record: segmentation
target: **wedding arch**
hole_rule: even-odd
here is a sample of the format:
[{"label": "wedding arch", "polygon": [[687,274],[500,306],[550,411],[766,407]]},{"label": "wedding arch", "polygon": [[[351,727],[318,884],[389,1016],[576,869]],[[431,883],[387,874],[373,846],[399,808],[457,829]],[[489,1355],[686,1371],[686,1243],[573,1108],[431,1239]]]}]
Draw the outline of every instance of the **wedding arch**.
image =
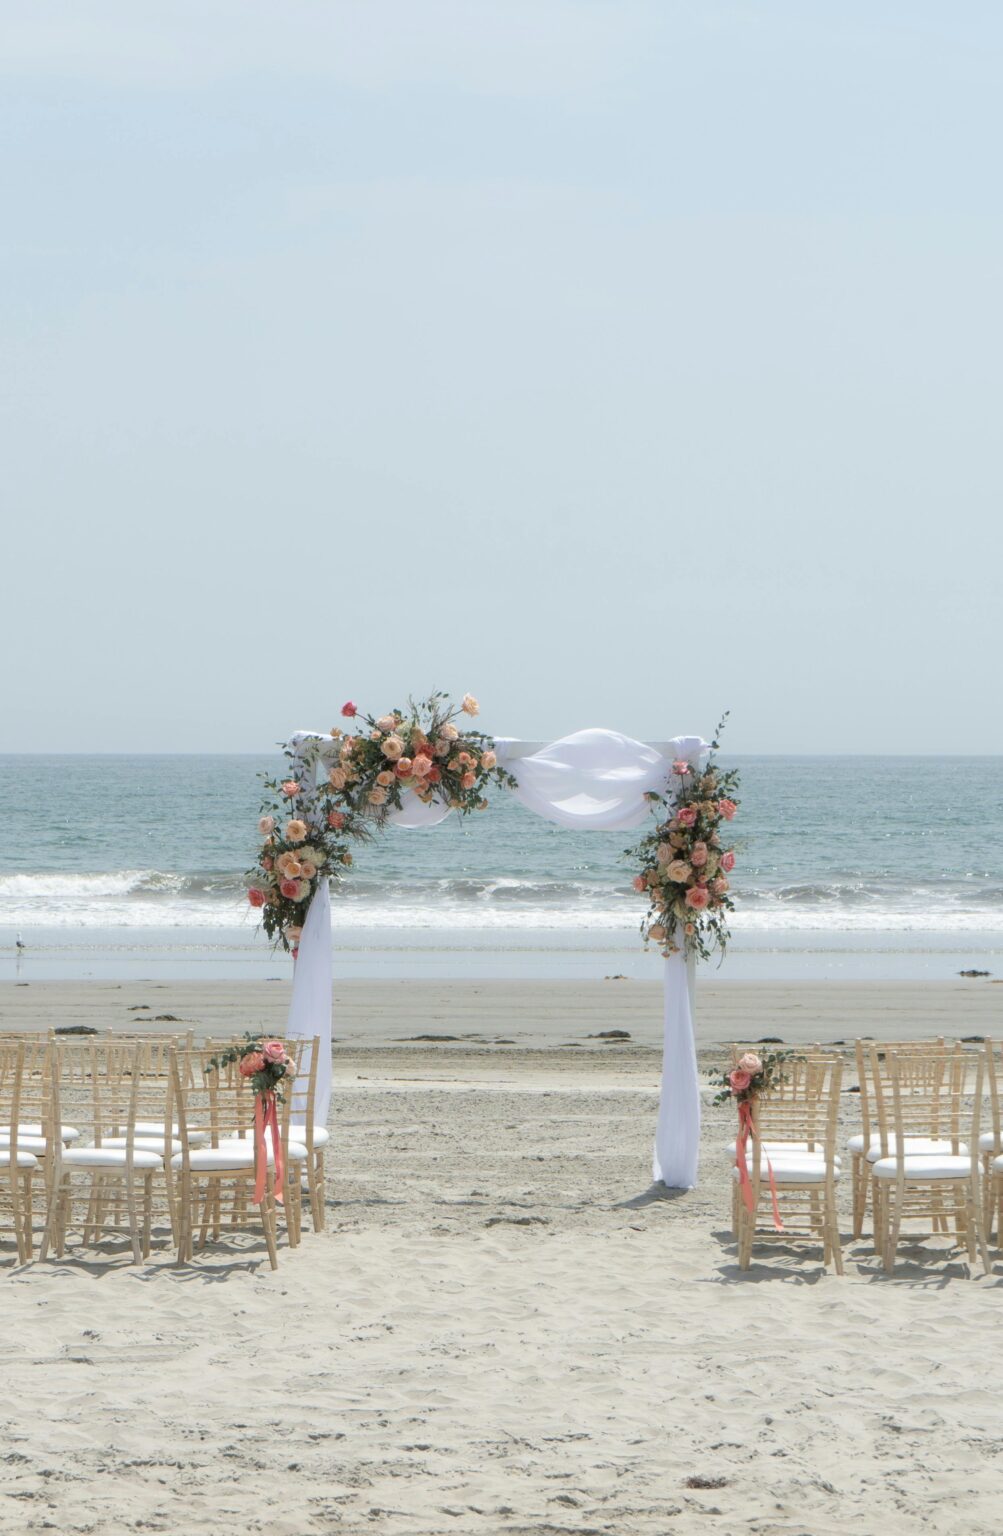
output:
[{"label": "wedding arch", "polygon": [[650,899],[644,935],[659,944],[664,957],[664,1021],[661,1090],[653,1153],[653,1178],[672,1187],[691,1189],[697,1182],[700,1105],[694,1030],[695,955],[708,953],[707,941],[724,943],[727,878],[735,856],[722,848],[716,830],[722,818],[731,819],[738,803],[727,795],[736,775],[720,775],[704,761],[715,745],[693,735],[647,744],[608,729],[589,728],[546,744],[488,736],[456,726],[461,715],[479,712],[470,694],[457,710],[436,693],[421,705],[374,719],[346,703],[342,715],[367,727],[363,732],[297,730],[287,744],[288,778],[265,781],[273,799],[258,823],[263,842],[249,897],[262,914],[267,933],[293,952],[295,963],[287,1030],[292,1037],[320,1038],[316,1105],[319,1119],[326,1119],[331,1096],[332,968],[330,877],[352,862],[349,838],[371,835],[371,827],[428,828],[450,815],[485,808],[484,787],[490,779],[535,814],[559,826],[584,831],[621,831],[641,828],[661,806],[664,819],[638,846],[642,867],[633,884]]}]

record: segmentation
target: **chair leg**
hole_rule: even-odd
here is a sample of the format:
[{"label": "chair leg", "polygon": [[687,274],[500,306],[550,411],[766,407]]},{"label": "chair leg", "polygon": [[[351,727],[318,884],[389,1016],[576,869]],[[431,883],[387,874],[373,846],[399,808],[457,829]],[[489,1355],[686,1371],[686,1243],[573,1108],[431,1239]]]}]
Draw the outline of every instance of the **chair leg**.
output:
[{"label": "chair leg", "polygon": [[318,1232],[324,1229],[325,1217],[324,1151],[321,1149],[314,1152],[311,1174],[311,1214],[314,1231]]},{"label": "chair leg", "polygon": [[278,1260],[275,1223],[274,1180],[269,1170],[264,1197],[259,1207],[271,1269],[275,1271],[278,1267]]},{"label": "chair leg", "polygon": [[899,1239],[901,1223],[901,1204],[897,1190],[893,1200],[891,1188],[886,1193],[885,1198],[889,1207],[886,1221],[887,1232],[884,1262],[884,1266],[887,1273],[893,1273]]},{"label": "chair leg", "polygon": [[144,1260],[149,1259],[151,1244],[153,1190],[153,1172],[149,1171],[144,1177],[144,1199],[142,1245],[142,1252]]},{"label": "chair leg", "polygon": [[854,1155],[852,1161],[852,1236],[855,1241],[862,1237],[867,1201],[867,1174],[870,1166],[862,1155]]}]

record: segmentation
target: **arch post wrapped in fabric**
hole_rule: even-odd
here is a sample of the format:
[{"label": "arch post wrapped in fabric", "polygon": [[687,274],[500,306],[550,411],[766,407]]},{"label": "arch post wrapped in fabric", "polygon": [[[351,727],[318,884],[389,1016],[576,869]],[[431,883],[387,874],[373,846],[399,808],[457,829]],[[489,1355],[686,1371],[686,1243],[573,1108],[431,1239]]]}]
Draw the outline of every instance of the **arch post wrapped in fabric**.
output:
[{"label": "arch post wrapped in fabric", "polygon": [[[509,770],[517,782],[505,786],[527,809],[560,826],[580,830],[615,831],[637,829],[651,817],[652,797],[672,801],[672,763],[682,761],[696,770],[709,746],[700,737],[686,736],[650,745],[606,729],[587,729],[545,745],[501,738],[494,743],[499,765]],[[653,1177],[671,1187],[691,1189],[697,1182],[700,1105],[694,1033],[694,960],[681,948],[664,959],[664,1021],[662,1083],[653,1160]],[[289,1036],[320,1039],[316,1100],[317,1119],[326,1120],[331,1095],[331,1050],[332,960],[330,894],[327,880],[321,880],[310,903],[299,939],[288,1024]],[[409,828],[434,825],[450,814],[450,807],[437,799],[427,805],[409,792],[387,818],[388,824]],[[299,778],[314,774],[331,748],[331,737],[301,730],[288,744]]]}]

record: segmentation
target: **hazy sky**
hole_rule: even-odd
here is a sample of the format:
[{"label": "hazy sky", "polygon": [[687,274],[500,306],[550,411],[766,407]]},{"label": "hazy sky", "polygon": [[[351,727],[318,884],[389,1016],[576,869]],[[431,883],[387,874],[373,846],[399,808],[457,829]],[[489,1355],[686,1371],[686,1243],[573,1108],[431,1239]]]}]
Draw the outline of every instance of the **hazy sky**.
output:
[{"label": "hazy sky", "polygon": [[994,3],[775,3],[651,0],[270,0],[5,0],[0,15],[3,592],[0,750],[259,750],[300,725],[330,726],[347,695],[377,711],[435,686],[480,695],[485,729],[536,738],[602,724],[645,738],[709,730],[728,706],[734,751],[1003,751],[1000,681],[1001,490],[1003,8]]}]

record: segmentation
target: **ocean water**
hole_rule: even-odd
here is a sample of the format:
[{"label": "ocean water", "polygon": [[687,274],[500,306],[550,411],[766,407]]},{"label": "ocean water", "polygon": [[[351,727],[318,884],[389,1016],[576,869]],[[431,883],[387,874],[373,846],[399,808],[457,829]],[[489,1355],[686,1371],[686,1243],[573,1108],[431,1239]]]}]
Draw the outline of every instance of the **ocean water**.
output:
[{"label": "ocean water", "polygon": [[[727,757],[742,773],[742,809],[731,830],[739,861],[732,881],[738,907],[725,975],[946,975],[963,964],[1003,968],[1003,758]],[[15,974],[15,935],[22,935],[18,975],[108,975],[149,967],[178,974],[287,973],[289,961],[272,953],[246,901],[243,874],[255,852],[260,773],[282,764],[273,756],[0,756],[0,975]],[[571,832],[548,825],[499,791],[487,813],[424,831],[391,829],[357,851],[355,867],[333,893],[333,935],[342,974],[656,975],[657,959],[643,952],[636,934],[644,902],[630,890],[631,869],[620,856],[635,834]]]}]

